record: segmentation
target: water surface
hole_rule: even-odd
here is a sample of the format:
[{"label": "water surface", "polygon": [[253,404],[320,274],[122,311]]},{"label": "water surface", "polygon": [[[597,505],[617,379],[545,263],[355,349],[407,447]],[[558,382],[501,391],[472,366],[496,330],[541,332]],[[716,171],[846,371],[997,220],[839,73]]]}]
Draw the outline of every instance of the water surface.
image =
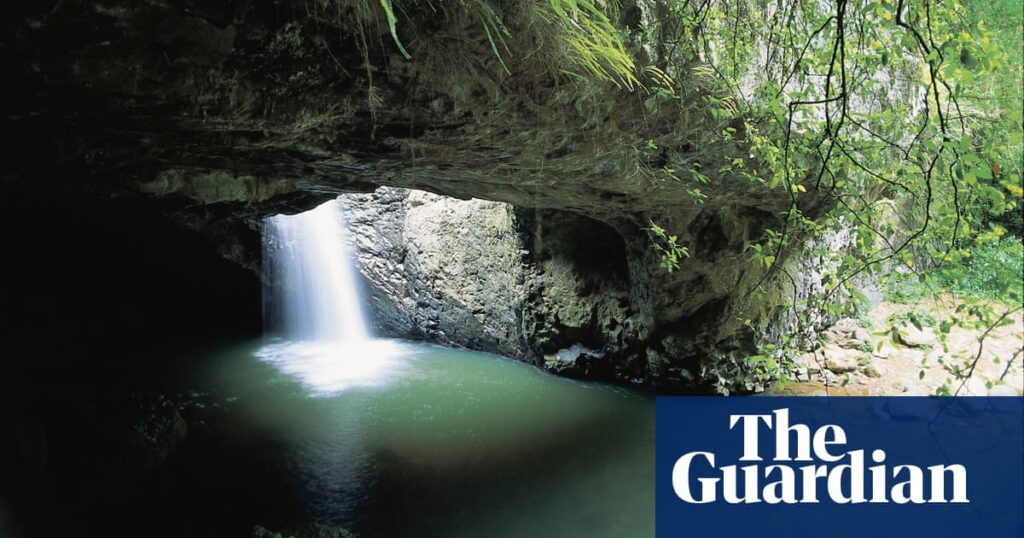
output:
[{"label": "water surface", "polygon": [[559,378],[528,365],[491,355],[394,340],[370,340],[356,345],[276,342],[252,344],[220,353],[210,361],[204,380],[232,401],[234,419],[276,434],[307,520],[347,527],[365,537],[482,537],[567,536],[614,537],[653,536],[653,399],[622,388]]}]

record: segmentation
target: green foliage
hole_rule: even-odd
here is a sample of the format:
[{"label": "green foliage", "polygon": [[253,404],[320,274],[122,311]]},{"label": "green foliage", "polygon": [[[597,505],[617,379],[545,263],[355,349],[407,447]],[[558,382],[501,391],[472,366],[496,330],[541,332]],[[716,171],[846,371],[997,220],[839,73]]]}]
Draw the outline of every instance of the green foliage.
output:
[{"label": "green foliage", "polygon": [[1006,237],[996,241],[979,243],[969,251],[970,255],[963,262],[951,264],[939,272],[941,286],[960,296],[990,299],[1001,299],[1011,303],[1019,303],[1024,294],[1024,243],[1017,237]]},{"label": "green foliage", "polygon": [[681,260],[690,256],[688,248],[679,244],[677,235],[670,234],[663,228],[652,222],[647,230],[651,239],[653,247],[658,254],[660,259],[660,267],[669,273],[679,269]]},{"label": "green foliage", "polygon": [[910,272],[898,275],[889,282],[886,293],[888,299],[899,302],[906,302],[923,297],[933,296],[938,292],[948,292],[959,298],[998,300],[1011,304],[1018,304],[1024,296],[1024,244],[1020,238],[1007,236],[1000,239],[976,241],[972,248],[958,250],[931,270],[920,273]]},{"label": "green foliage", "polygon": [[[746,246],[760,283],[795,282],[785,255],[818,236],[853,230],[853,245],[813,252],[821,261],[823,293],[808,297],[793,295],[785,308],[856,316],[865,302],[853,283],[864,276],[890,281],[890,296],[910,298],[947,289],[959,296],[1021,300],[1020,241],[1002,237],[1024,233],[1021,209],[1024,198],[1024,82],[1022,78],[1024,34],[1019,0],[713,0],[705,1],[671,0],[657,5],[656,17],[641,17],[627,29],[617,27],[618,7],[612,0],[542,0],[535,2],[476,0],[378,0],[397,48],[409,58],[399,39],[400,17],[414,18],[416,8],[466,12],[482,21],[482,37],[506,73],[530,57],[559,62],[553,69],[575,79],[597,80],[594,91],[647,87],[644,110],[680,109],[677,124],[694,124],[731,155],[680,156],[679,147],[699,147],[658,130],[667,123],[637,122],[634,140],[626,140],[648,177],[684,191],[693,205],[710,204],[721,179],[746,182],[790,203],[776,215],[782,223]],[[760,375],[782,375],[758,356],[708,367],[706,380],[732,375],[741,387],[757,385]],[[647,230],[662,269],[674,272],[689,253],[676,236],[653,224]],[[528,43],[520,58],[512,54],[508,42]],[[795,333],[810,332],[810,317],[801,317]]]},{"label": "green foliage", "polygon": [[915,327],[919,330],[923,330],[924,327],[934,327],[937,323],[935,317],[930,313],[926,311],[918,309],[913,309],[895,313],[889,319],[890,323],[896,326],[904,326],[911,325]]},{"label": "green foliage", "polygon": [[723,395],[737,393],[761,392],[773,385],[783,388],[790,381],[795,362],[794,351],[787,343],[780,345],[768,343],[754,355],[739,357],[725,357],[718,361],[703,363],[701,370],[702,378],[710,380],[716,392]]},{"label": "green foliage", "polygon": [[[566,52],[569,64],[561,70],[571,76],[581,76],[575,70],[599,80],[611,82],[622,88],[632,90],[640,85],[634,60],[626,50],[619,31],[610,18],[614,13],[614,5],[600,0],[547,0],[524,3],[498,3],[487,0],[414,0],[401,3],[401,13],[411,13],[416,9],[428,9],[433,12],[442,12],[451,5],[479,19],[490,49],[506,73],[511,73],[506,61],[509,49],[504,40],[512,35],[506,20],[525,21],[520,30],[535,32],[542,46],[558,49],[557,44]],[[395,45],[406,59],[413,59],[398,36],[398,20],[392,0],[378,0]],[[671,89],[672,79],[652,65],[647,73],[662,86]],[[364,0],[360,0],[363,13],[370,12]]]},{"label": "green foliage", "polygon": [[558,30],[555,35],[572,51],[571,57],[576,66],[599,79],[613,82],[621,87],[632,89],[640,84],[635,74],[636,68],[632,56],[626,51],[618,31],[609,17],[612,6],[599,0],[547,0],[531,4],[531,12],[535,20],[555,26]]},{"label": "green foliage", "polygon": [[396,31],[397,17],[396,17],[390,0],[378,0],[385,14],[390,33],[396,45],[402,54],[407,59],[411,59],[411,55],[406,50],[399,39]]},{"label": "green foliage", "polygon": [[[885,278],[887,273],[922,279],[918,284],[900,276],[894,288],[900,295],[948,288],[962,296],[1021,301],[1020,245],[997,236],[1020,229],[1022,184],[1022,28],[1019,2],[908,0],[885,1],[859,0],[758,2],[724,1],[679,5],[678,36],[696,35],[688,56],[711,64],[711,71],[741,99],[726,107],[721,96],[704,98],[713,119],[744,117],[744,151],[758,163],[754,173],[737,161],[733,173],[789,196],[791,204],[779,228],[767,231],[759,243],[747,246],[753,262],[767,272],[761,282],[788,271],[782,254],[822,232],[853,230],[855,241],[849,248],[815,253],[822,261],[824,293],[815,297],[793,297],[787,308],[821,310],[834,315],[855,315],[861,301],[852,282],[859,277]],[[835,207],[824,216],[807,217],[803,210],[825,199]],[[737,140],[735,132],[723,131],[725,140]],[[921,325],[921,316],[904,321]],[[791,274],[772,282],[795,280]]]}]

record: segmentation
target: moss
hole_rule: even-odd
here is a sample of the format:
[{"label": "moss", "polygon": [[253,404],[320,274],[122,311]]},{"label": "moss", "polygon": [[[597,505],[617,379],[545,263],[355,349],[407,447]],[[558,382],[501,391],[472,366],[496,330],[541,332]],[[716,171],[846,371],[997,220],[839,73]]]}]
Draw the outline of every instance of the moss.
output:
[{"label": "moss", "polygon": [[266,200],[295,188],[295,182],[290,180],[276,182],[258,179],[250,175],[237,175],[227,171],[218,170],[197,172],[184,169],[172,169],[163,171],[150,181],[139,184],[139,191],[146,194],[161,196],[177,195],[186,197],[204,204],[210,204],[227,202],[250,203],[260,200]]}]

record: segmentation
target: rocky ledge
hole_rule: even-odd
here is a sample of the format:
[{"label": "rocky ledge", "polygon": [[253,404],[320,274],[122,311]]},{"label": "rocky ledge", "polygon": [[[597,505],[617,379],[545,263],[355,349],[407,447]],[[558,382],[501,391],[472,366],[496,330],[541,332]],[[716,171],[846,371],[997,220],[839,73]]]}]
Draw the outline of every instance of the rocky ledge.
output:
[{"label": "rocky ledge", "polygon": [[[685,94],[679,99],[602,82],[580,82],[558,70],[558,61],[509,61],[506,73],[476,21],[455,13],[411,12],[403,28],[416,28],[415,37],[405,40],[414,59],[400,57],[385,24],[366,24],[348,3],[114,0],[98,4],[82,0],[4,6],[0,47],[13,94],[4,103],[4,204],[14,222],[30,209],[55,202],[76,208],[102,208],[106,222],[120,219],[109,207],[123,207],[132,217],[174,221],[183,229],[199,230],[221,256],[258,272],[259,219],[275,212],[295,212],[345,192],[373,192],[379,185],[416,189],[459,199],[490,200],[463,206],[430,199],[450,220],[436,221],[416,205],[426,197],[375,193],[354,203],[353,218],[368,232],[378,203],[400,212],[403,229],[432,230],[432,244],[425,235],[378,228],[372,237],[415,244],[398,246],[410,267],[390,258],[365,266],[393,305],[413,304],[384,323],[396,334],[428,337],[508,353],[575,374],[637,381],[661,388],[727,383],[764,336],[779,332],[783,298],[814,284],[813,271],[804,281],[764,277],[761,269],[748,262],[747,248],[776,226],[790,196],[758,181],[742,122],[717,119],[699,110],[716,89],[700,77],[676,81]],[[690,254],[674,272],[660,270],[649,229],[653,222],[679,238]],[[517,32],[508,42],[513,58],[538,49],[544,36]],[[711,178],[696,197],[692,182],[665,170],[704,170]],[[804,215],[818,216],[825,208],[813,191],[801,197]],[[805,279],[800,252],[783,252],[781,262]],[[630,43],[634,53],[655,64],[661,47]],[[431,289],[430,297],[419,292],[437,274],[463,272]],[[470,287],[485,272],[496,277],[475,293]],[[475,229],[479,222],[506,219],[498,226]],[[152,237],[153,248],[177,232]]]}]

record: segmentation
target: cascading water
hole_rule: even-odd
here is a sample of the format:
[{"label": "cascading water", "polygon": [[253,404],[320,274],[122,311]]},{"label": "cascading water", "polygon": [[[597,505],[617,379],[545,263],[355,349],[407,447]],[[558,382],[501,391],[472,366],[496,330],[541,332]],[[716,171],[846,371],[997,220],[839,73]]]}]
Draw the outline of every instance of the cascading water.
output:
[{"label": "cascading water", "polygon": [[289,339],[311,341],[356,342],[368,340],[369,335],[360,301],[355,274],[347,249],[347,231],[337,200],[322,204],[313,210],[292,216],[280,215],[265,220],[264,261],[269,267],[265,293],[265,321],[270,329]]},{"label": "cascading water", "polygon": [[201,383],[222,379],[215,393],[229,395],[233,403],[222,411],[245,422],[238,431],[256,435],[227,435],[239,450],[268,450],[287,474],[276,473],[261,487],[300,509],[303,520],[346,527],[364,536],[406,536],[455,538],[545,536],[653,536],[654,428],[653,399],[623,389],[550,376],[535,367],[489,355],[417,343],[372,338],[359,299],[358,274],[347,251],[348,238],[340,202],[331,202],[301,215],[272,217],[265,221],[264,253],[267,335],[256,352],[246,345],[243,357],[227,352],[219,376],[203,372]]},{"label": "cascading water", "polygon": [[264,315],[266,330],[271,341],[256,354],[259,358],[296,377],[318,394],[332,394],[355,385],[378,384],[383,381],[385,367],[392,366],[398,345],[390,341],[372,339],[365,320],[355,270],[349,256],[347,230],[341,209],[337,201],[330,201],[304,213],[288,216],[279,214],[264,221],[263,262],[266,274],[264,294]]}]

